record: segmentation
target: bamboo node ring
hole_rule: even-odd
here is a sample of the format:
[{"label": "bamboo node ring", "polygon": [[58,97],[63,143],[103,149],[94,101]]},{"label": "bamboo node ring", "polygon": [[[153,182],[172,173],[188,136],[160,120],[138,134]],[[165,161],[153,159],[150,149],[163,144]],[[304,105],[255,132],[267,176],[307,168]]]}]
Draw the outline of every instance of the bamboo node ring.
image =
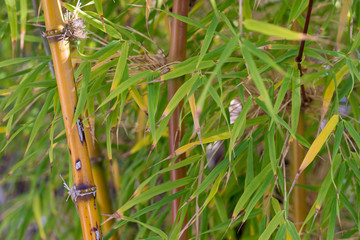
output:
[{"label": "bamboo node ring", "polygon": [[49,30],[45,32],[43,32],[43,37],[50,39],[54,38],[58,38],[59,40],[64,39],[64,36],[66,32],[65,28],[61,29],[55,29]]},{"label": "bamboo node ring", "polygon": [[68,190],[67,195],[68,193],[68,196],[66,200],[67,202],[70,196],[71,196],[73,202],[77,202],[77,198],[80,197],[82,197],[88,195],[93,195],[95,199],[97,188],[96,186],[91,187],[89,188],[76,190],[76,185],[72,185],[74,186],[70,188],[66,183],[62,176],[60,174],[61,179],[63,180],[63,184],[66,189]]}]

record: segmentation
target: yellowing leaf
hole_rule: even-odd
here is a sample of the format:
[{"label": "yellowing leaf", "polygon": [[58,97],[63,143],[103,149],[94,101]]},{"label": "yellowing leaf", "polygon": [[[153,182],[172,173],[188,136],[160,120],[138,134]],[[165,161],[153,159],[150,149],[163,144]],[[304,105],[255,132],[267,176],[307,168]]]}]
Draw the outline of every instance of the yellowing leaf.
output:
[{"label": "yellowing leaf", "polygon": [[[335,81],[331,81],[327,87],[324,93],[323,102],[321,110],[321,118],[323,119],[328,109],[332,98],[335,90]],[[336,74],[336,82],[337,86],[340,84],[343,79],[345,74],[348,73],[348,66],[346,63]]]},{"label": "yellowing leaf", "polygon": [[300,173],[311,163],[318,153],[331,133],[335,128],[337,124],[339,119],[339,115],[334,115],[329,121],[314,141],[306,155],[299,169],[299,173]]},{"label": "yellowing leaf", "polygon": [[[218,134],[217,135],[202,139],[202,142],[204,144],[212,142],[224,140],[230,138],[230,132],[226,132]],[[175,151],[175,156],[177,156],[183,153],[200,144],[202,143],[200,141],[194,141],[196,142],[189,143],[179,148]]]}]

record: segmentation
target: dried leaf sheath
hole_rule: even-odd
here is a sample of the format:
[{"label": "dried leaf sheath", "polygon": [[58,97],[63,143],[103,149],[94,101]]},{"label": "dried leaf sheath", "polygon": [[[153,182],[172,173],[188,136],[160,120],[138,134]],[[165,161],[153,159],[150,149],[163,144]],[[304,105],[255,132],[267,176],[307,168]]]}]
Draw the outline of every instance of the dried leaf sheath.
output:
[{"label": "dried leaf sheath", "polygon": [[[94,195],[86,193],[95,187],[93,178],[86,144],[86,140],[81,118],[76,121],[76,124],[72,124],[76,105],[77,103],[77,98],[71,61],[69,45],[67,41],[56,37],[48,38],[53,60],[63,117],[71,159],[73,172],[74,185],[82,194],[76,198],[74,202],[77,208],[81,223],[84,239],[101,239],[102,237],[98,212]],[[42,0],[47,33],[48,31],[61,31],[64,27],[64,23],[61,11],[60,2],[57,0]]]}]

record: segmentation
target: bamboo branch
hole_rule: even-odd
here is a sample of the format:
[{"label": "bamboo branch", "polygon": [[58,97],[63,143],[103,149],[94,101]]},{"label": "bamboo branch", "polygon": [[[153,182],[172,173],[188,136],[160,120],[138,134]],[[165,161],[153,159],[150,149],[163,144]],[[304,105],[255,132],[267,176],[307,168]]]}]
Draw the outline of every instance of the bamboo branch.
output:
[{"label": "bamboo branch", "polygon": [[[170,38],[170,47],[168,59],[169,62],[181,61],[185,60],[186,56],[187,30],[187,24],[175,18],[172,18]],[[174,111],[169,122],[169,152],[170,156],[174,154],[176,149],[179,147],[183,134],[183,132],[179,122],[180,118],[181,106],[183,105],[182,100]],[[172,9],[173,13],[184,16],[188,16],[189,0],[174,0]],[[170,101],[184,80],[184,76],[179,78],[170,80],[168,83],[168,101]],[[171,181],[173,181],[186,177],[186,168],[182,167],[171,171],[170,174]],[[172,202],[172,223],[176,225],[176,219],[180,204],[180,197]],[[185,231],[178,239],[188,239],[188,231]],[[181,161],[185,155],[181,155],[177,158],[175,163]],[[172,194],[173,194],[181,190],[182,188],[172,189]],[[183,226],[185,226],[187,221],[187,217],[184,220]]]},{"label": "bamboo branch", "polygon": [[98,240],[102,238],[99,216],[95,199],[96,188],[94,184],[87,147],[83,124],[81,118],[77,119],[76,124],[73,124],[73,120],[77,101],[77,97],[70,54],[69,42],[61,37],[61,33],[65,27],[59,0],[42,0],[47,33],[49,43],[52,55],[62,111],[69,149],[70,153],[73,172],[74,186],[69,191],[71,194],[79,215],[83,233],[84,240],[93,239]]}]

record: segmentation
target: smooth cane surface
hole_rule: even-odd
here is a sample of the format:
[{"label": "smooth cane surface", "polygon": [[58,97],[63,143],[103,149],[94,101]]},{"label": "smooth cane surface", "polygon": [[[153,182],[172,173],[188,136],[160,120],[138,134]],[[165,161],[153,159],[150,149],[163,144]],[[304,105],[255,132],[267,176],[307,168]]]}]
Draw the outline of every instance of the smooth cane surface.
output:
[{"label": "smooth cane surface", "polygon": [[[53,60],[64,122],[72,165],[74,184],[74,188],[82,192],[86,192],[95,189],[87,148],[83,124],[80,118],[73,125],[73,119],[77,102],[77,97],[70,55],[69,43],[64,39],[53,37],[48,38]],[[73,201],[77,208],[81,223],[84,239],[101,239],[102,237],[98,211],[95,199],[95,194],[80,194]],[[42,0],[47,33],[56,30],[60,31],[65,28],[59,0]]]}]

